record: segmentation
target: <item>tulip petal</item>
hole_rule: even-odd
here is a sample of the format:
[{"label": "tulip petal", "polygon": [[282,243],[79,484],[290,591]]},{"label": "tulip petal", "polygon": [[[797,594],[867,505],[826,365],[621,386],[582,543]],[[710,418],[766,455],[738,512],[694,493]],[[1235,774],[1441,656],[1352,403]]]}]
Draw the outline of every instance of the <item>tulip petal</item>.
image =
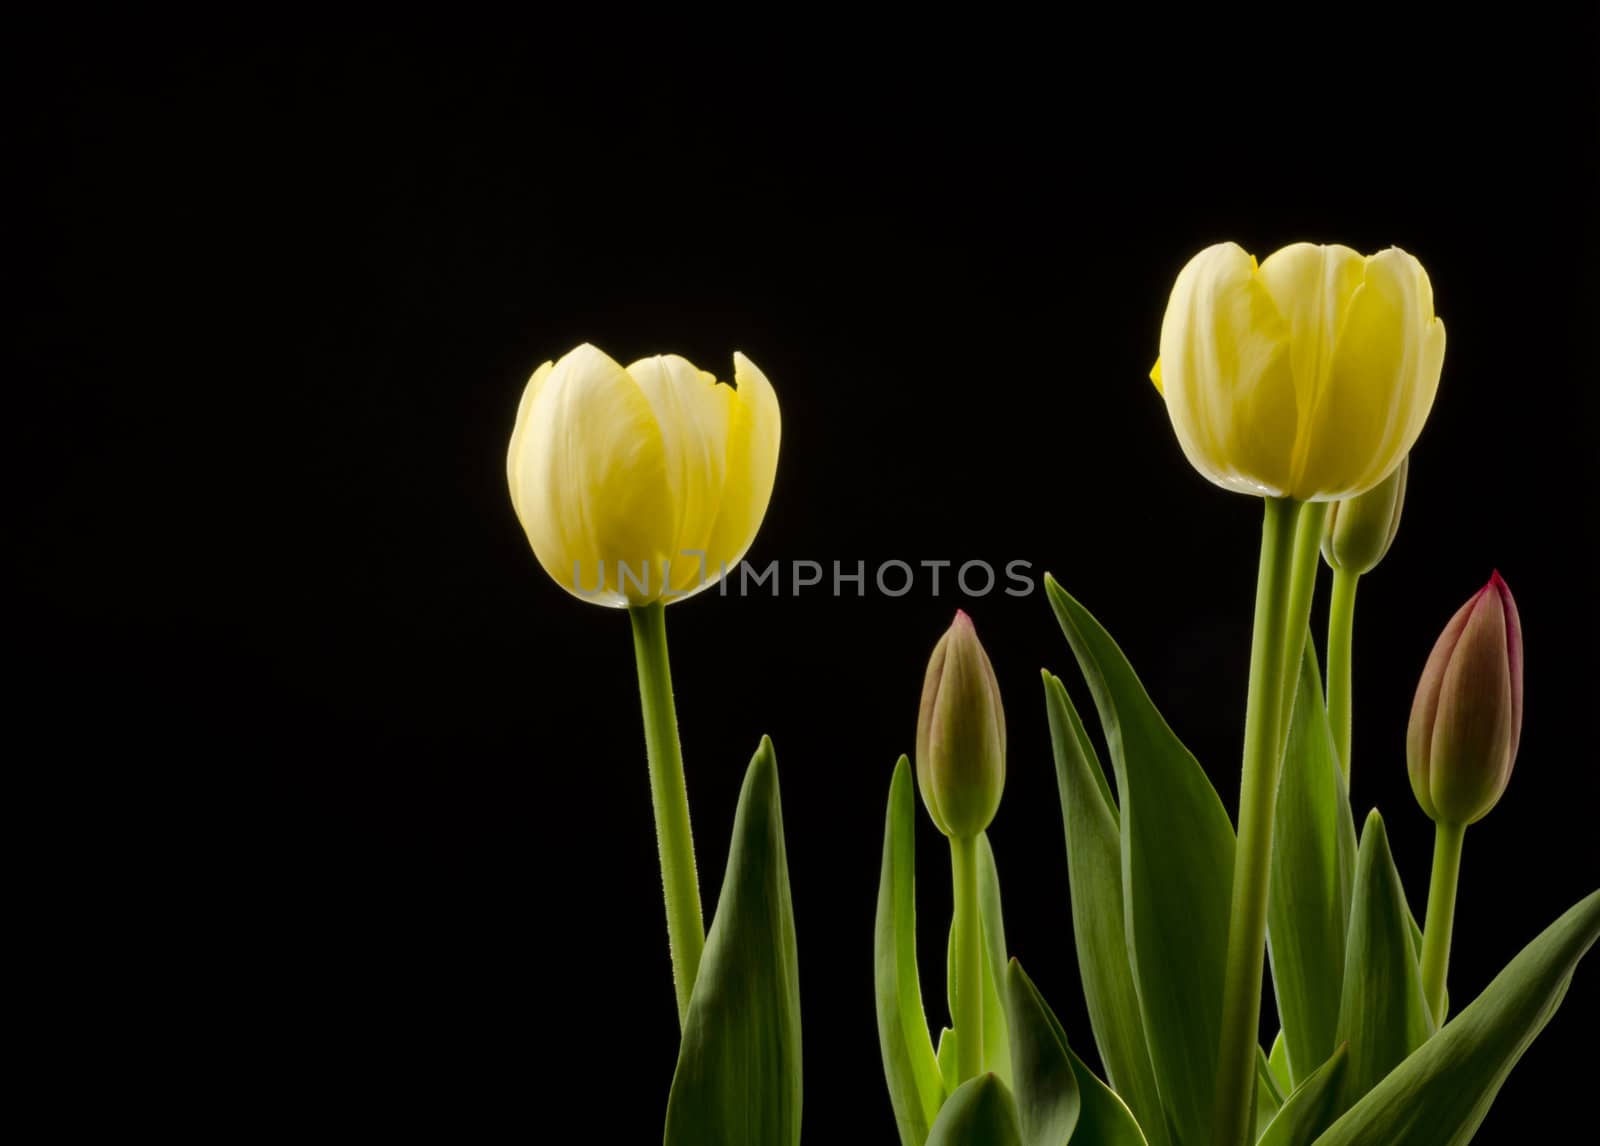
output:
[{"label": "tulip petal", "polygon": [[1434,400],[1443,358],[1444,328],[1433,314],[1431,282],[1416,259],[1396,247],[1367,258],[1363,282],[1350,298],[1326,383],[1311,414],[1313,430],[1304,438],[1307,449],[1297,475],[1297,495],[1307,499],[1347,498],[1367,491],[1390,475],[1414,444]]},{"label": "tulip petal", "polygon": [[627,368],[649,402],[661,430],[666,474],[674,511],[671,529],[674,538],[668,571],[670,587],[676,592],[706,586],[718,578],[716,566],[695,556],[706,551],[706,543],[718,515],[724,489],[730,423],[736,399],[734,390],[678,355],[663,355],[637,361]]},{"label": "tulip petal", "polygon": [[[660,596],[659,566],[672,549],[673,508],[660,429],[648,400],[630,375],[610,357],[587,343],[558,360],[532,398],[525,417],[520,420],[517,448],[518,510],[536,555],[553,580],[585,600],[615,606],[643,603]],[[623,576],[618,563],[626,562],[632,578]]]},{"label": "tulip petal", "polygon": [[1430,785],[1434,805],[1445,822],[1470,825],[1494,806],[1509,779],[1513,706],[1506,638],[1507,621],[1500,594],[1490,586],[1477,595],[1443,676],[1432,748],[1434,760],[1450,762],[1448,767],[1434,767]]},{"label": "tulip petal", "polygon": [[1301,405],[1302,432],[1331,367],[1338,332],[1351,298],[1363,280],[1364,257],[1343,245],[1319,245],[1302,242],[1287,246],[1271,254],[1260,266],[1259,275],[1281,316],[1289,326],[1290,355]]},{"label": "tulip petal", "polygon": [[507,470],[508,486],[514,510],[521,520],[519,463],[528,415],[534,399],[552,370],[554,365],[553,361],[546,361],[533,372],[521,395],[507,455]]},{"label": "tulip petal", "polygon": [[705,583],[710,584],[723,568],[733,569],[749,549],[765,515],[773,489],[781,436],[781,416],[775,391],[763,373],[743,354],[734,352],[736,390],[731,411],[722,495],[715,522],[707,535],[704,547],[712,574]]},{"label": "tulip petal", "polygon": [[1456,611],[1437,640],[1426,662],[1414,699],[1407,730],[1407,760],[1414,794],[1426,814],[1433,819],[1438,818],[1431,794],[1431,762],[1432,742],[1444,676],[1456,646],[1471,614],[1475,598]]},{"label": "tulip petal", "polygon": [[1289,325],[1278,310],[1250,255],[1236,244],[1224,242],[1200,252],[1180,272],[1163,319],[1160,351],[1161,387],[1180,446],[1191,463],[1212,482],[1234,491],[1279,497],[1289,492],[1298,408],[1290,350]]}]

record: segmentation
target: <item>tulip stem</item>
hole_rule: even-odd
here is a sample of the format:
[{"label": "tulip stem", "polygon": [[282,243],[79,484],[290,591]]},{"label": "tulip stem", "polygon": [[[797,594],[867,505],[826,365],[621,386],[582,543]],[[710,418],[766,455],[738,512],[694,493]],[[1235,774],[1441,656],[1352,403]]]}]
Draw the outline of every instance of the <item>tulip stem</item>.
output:
[{"label": "tulip stem", "polygon": [[1216,1146],[1248,1146],[1251,1139],[1266,931],[1267,896],[1276,801],[1285,738],[1314,586],[1324,505],[1268,498],[1265,507],[1248,686],[1244,751],[1230,914],[1216,1096]]},{"label": "tulip stem", "polygon": [[952,1019],[956,1036],[958,1082],[964,1082],[981,1074],[984,1069],[984,1039],[982,983],[983,959],[978,897],[976,836],[950,836],[954,898],[955,977]]},{"label": "tulip stem", "polygon": [[704,932],[686,787],[673,697],[662,602],[629,608],[633,632],[660,865],[666,909],[670,953],[680,1028],[684,1024],[704,945]]},{"label": "tulip stem", "polygon": [[1437,1026],[1443,1027],[1446,1017],[1445,988],[1465,830],[1465,826],[1440,822],[1436,826],[1434,853],[1421,954],[1421,976],[1424,995]]},{"label": "tulip stem", "polygon": [[1351,775],[1352,707],[1352,656],[1354,611],[1359,574],[1345,569],[1336,569],[1333,575],[1328,624],[1326,702],[1334,743],[1347,786]]}]

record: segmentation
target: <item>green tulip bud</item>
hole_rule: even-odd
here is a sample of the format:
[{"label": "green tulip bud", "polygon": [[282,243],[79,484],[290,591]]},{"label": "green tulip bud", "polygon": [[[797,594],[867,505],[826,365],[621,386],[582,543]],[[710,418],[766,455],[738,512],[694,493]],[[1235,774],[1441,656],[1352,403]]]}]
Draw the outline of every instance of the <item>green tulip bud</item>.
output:
[{"label": "green tulip bud", "polygon": [[1436,822],[1464,826],[1478,821],[1495,806],[1508,783],[1519,745],[1523,708],[1523,644],[1518,611],[1507,586],[1496,571],[1490,582],[1456,613],[1439,638],[1427,662],[1414,700],[1407,736],[1407,763],[1413,790],[1424,811]]},{"label": "green tulip bud", "polygon": [[1347,500],[1334,503],[1326,515],[1321,550],[1324,559],[1331,568],[1359,575],[1369,572],[1378,565],[1389,549],[1397,532],[1403,507],[1409,460],[1408,455],[1390,476],[1369,491]]},{"label": "green tulip bud", "polygon": [[967,614],[959,610],[952,624],[935,647],[926,672],[917,729],[916,764],[919,789],[933,821],[944,835],[961,838],[975,836],[989,825],[1000,803],[1005,777],[1005,721],[998,684],[989,659]]}]

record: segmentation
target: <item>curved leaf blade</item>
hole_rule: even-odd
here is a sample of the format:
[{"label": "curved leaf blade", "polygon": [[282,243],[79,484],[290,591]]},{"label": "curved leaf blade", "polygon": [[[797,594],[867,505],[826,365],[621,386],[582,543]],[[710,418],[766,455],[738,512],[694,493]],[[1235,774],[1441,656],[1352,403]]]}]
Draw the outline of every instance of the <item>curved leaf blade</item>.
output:
[{"label": "curved leaf blade", "polygon": [[1338,1105],[1342,1113],[1432,1035],[1433,1029],[1410,936],[1410,915],[1380,814],[1375,810],[1370,813],[1363,828],[1357,862],[1355,891],[1349,930],[1337,1039],[1350,1048]]},{"label": "curved leaf blade", "polygon": [[[1055,1135],[1064,1126],[1069,1129],[1071,1142],[1084,1146],[1148,1146],[1145,1136],[1127,1105],[1072,1052],[1060,1023],[1019,963],[1013,958],[1007,970],[1007,1004],[1013,1043],[1013,1059],[1018,1071],[1017,1103],[1028,1146],[1059,1146],[1070,1139]],[[1068,1107],[1076,1109],[1069,1120]],[[1030,1122],[1029,1109],[1036,1113]]]},{"label": "curved leaf blade", "polygon": [[771,741],[764,737],[746,772],[740,795],[725,876],[690,1001],[669,1099],[664,1140],[666,1146],[744,1146],[751,1142],[796,1146],[800,1139],[802,1093],[800,1012],[795,930],[789,884],[776,763]]},{"label": "curved leaf blade", "polygon": [[1154,1146],[1167,1146],[1159,1093],[1145,1038],[1127,943],[1118,812],[1096,752],[1061,681],[1047,671],[1042,673],[1067,850],[1073,934],[1092,1033],[1110,1082],[1145,1127]]},{"label": "curved leaf blade", "polygon": [[1121,803],[1121,863],[1129,945],[1145,1034],[1162,1099],[1178,1142],[1203,1142],[1211,1135],[1234,853],[1234,831],[1227,813],[1200,766],[1159,714],[1119,647],[1093,617],[1047,574],[1046,592],[1094,696],[1116,772]]},{"label": "curved leaf blade", "polygon": [[876,917],[874,951],[877,1022],[884,1070],[902,1146],[923,1146],[947,1091],[930,1036],[923,1003],[916,956],[915,893],[914,793],[909,759],[902,755],[895,767],[889,795]]},{"label": "curved leaf blade", "polygon": [[1014,958],[1008,965],[1006,996],[1013,1061],[1016,1070],[1015,1097],[1024,1142],[1029,1146],[1061,1146],[1068,1142],[1078,1124],[1082,1102],[1076,1076],[1068,1059],[1064,1036],[1034,986]]},{"label": "curved leaf blade", "polygon": [[1276,809],[1276,823],[1269,879],[1268,948],[1291,1085],[1304,1079],[1330,1057],[1336,1045],[1347,930],[1355,872],[1356,836],[1342,770],[1332,740],[1313,641],[1306,639],[1291,718]]},{"label": "curved leaf blade", "polygon": [[1014,1086],[1004,989],[1007,954],[1000,886],[993,851],[986,832],[980,834],[977,845],[979,909],[985,965],[983,988],[984,1068],[995,1074],[1009,1087]]},{"label": "curved leaf blade", "polygon": [[1286,1045],[1281,1029],[1273,1042],[1268,1058],[1269,1067],[1281,1094],[1294,1089],[1290,1080],[1288,1070]]},{"label": "curved leaf blade", "polygon": [[1017,1111],[1010,1093],[1003,1082],[992,1073],[986,1073],[964,1083],[953,1092],[942,1108],[929,1136],[927,1146],[1025,1146],[1018,1121]]},{"label": "curved leaf blade", "polygon": [[1285,1100],[1265,1051],[1259,1051],[1257,1062],[1257,1085],[1255,1101],[1255,1120],[1256,1136],[1258,1137],[1278,1114]]},{"label": "curved leaf blade", "polygon": [[1600,935],[1600,890],[1576,904],[1519,953],[1474,1001],[1393,1071],[1315,1141],[1315,1146],[1461,1146],[1471,1140],[1512,1068],[1558,1009],[1578,964]]},{"label": "curved leaf blade", "polygon": [[1348,1048],[1341,1044],[1328,1061],[1309,1074],[1305,1081],[1290,1094],[1275,1118],[1269,1123],[1258,1139],[1257,1146],[1303,1146],[1331,1123],[1337,1112],[1338,1096],[1348,1062]]}]

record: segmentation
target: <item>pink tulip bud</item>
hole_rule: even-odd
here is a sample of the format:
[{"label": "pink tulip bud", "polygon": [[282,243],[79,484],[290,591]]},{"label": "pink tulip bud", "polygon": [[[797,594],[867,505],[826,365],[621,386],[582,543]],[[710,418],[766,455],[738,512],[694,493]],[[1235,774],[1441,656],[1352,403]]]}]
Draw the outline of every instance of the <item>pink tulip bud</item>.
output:
[{"label": "pink tulip bud", "polygon": [[971,837],[987,828],[999,806],[1005,778],[1005,721],[997,680],[969,617],[959,610],[953,623],[935,647],[926,672],[917,729],[916,764],[919,789],[934,822],[946,836]]},{"label": "pink tulip bud", "polygon": [[1437,641],[1428,660],[1413,703],[1407,737],[1407,758],[1412,788],[1424,811],[1437,822],[1464,825],[1479,821],[1498,801],[1508,783],[1519,745],[1523,711],[1523,645],[1519,615],[1511,593],[1497,571],[1486,585],[1455,614]]}]

